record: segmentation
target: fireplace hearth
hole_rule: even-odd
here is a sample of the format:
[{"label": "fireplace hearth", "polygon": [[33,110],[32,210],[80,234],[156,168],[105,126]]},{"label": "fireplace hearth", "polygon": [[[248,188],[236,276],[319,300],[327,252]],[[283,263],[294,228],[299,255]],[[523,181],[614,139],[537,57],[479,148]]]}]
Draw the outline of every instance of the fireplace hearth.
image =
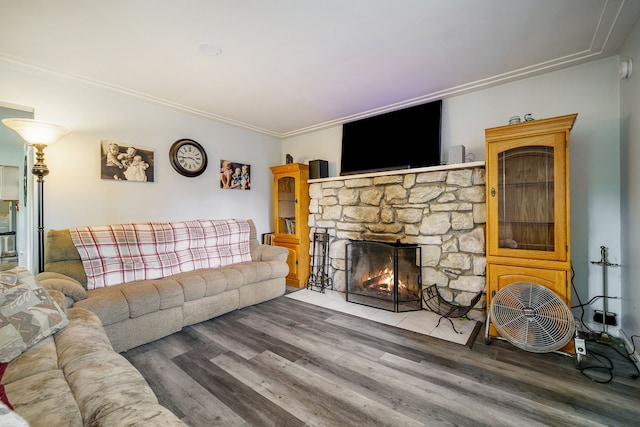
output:
[{"label": "fireplace hearth", "polygon": [[351,241],[346,244],[346,301],[366,305],[390,311],[399,312],[421,310],[420,292],[421,288],[421,249],[418,245],[369,241]]}]

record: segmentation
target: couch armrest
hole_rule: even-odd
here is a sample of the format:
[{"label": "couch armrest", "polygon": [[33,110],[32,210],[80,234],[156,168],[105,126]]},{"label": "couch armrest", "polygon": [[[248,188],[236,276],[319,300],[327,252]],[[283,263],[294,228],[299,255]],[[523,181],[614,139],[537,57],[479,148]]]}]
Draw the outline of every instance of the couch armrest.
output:
[{"label": "couch armrest", "polygon": [[86,299],[87,295],[86,291],[78,281],[70,277],[60,273],[48,272],[43,272],[35,276],[36,280],[45,288],[55,290],[61,292],[66,297],[67,301],[65,305],[67,308],[72,306],[74,302],[81,300]]},{"label": "couch armrest", "polygon": [[66,313],[68,308],[67,304],[66,297],[63,293],[54,289],[47,289],[47,292],[63,311]]},{"label": "couch armrest", "polygon": [[251,253],[253,261],[281,261],[286,262],[288,257],[289,251],[287,248],[278,246],[260,244],[254,248]]}]

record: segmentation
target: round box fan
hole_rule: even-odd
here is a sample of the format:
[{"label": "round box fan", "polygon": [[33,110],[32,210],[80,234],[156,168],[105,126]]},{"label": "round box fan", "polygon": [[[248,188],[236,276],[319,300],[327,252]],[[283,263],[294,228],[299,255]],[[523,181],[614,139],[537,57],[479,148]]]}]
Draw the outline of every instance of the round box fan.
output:
[{"label": "round box fan", "polygon": [[570,342],[575,332],[575,320],[567,304],[552,290],[539,284],[528,282],[514,282],[500,289],[492,298],[489,315],[491,321],[498,332],[502,337],[515,346],[524,350],[537,353],[553,352],[560,349]]}]

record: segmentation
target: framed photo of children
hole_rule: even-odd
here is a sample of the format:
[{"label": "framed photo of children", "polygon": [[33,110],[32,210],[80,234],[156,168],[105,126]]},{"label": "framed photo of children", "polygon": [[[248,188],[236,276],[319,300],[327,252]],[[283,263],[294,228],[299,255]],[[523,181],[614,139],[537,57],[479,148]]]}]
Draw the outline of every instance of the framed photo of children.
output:
[{"label": "framed photo of children", "polygon": [[120,180],[146,182],[154,182],[154,152],[152,148],[132,145],[112,141],[102,140],[100,160],[101,164],[101,178],[108,180]]},{"label": "framed photo of children", "polygon": [[251,168],[249,164],[230,161],[228,160],[220,160],[220,188],[225,189],[230,189],[249,190],[251,187],[251,177],[250,179]]}]

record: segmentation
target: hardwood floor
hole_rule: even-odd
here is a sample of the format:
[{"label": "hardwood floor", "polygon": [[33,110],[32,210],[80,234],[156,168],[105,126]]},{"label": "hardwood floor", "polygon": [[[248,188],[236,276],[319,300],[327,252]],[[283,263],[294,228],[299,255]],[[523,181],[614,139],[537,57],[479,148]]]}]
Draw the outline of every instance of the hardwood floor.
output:
[{"label": "hardwood floor", "polygon": [[[609,371],[601,369],[578,370],[573,359],[556,353],[536,354],[523,351],[506,342],[494,339],[486,346],[482,332],[471,348],[282,297],[192,326],[161,340],[122,353],[146,378],[161,403],[191,426],[428,426],[439,425],[476,426],[480,425],[625,426],[638,425],[640,418],[640,381],[627,377],[636,372],[632,365],[605,346],[598,350],[613,354],[613,380],[599,384],[587,376],[608,380]],[[590,353],[597,344],[588,343]]]}]

